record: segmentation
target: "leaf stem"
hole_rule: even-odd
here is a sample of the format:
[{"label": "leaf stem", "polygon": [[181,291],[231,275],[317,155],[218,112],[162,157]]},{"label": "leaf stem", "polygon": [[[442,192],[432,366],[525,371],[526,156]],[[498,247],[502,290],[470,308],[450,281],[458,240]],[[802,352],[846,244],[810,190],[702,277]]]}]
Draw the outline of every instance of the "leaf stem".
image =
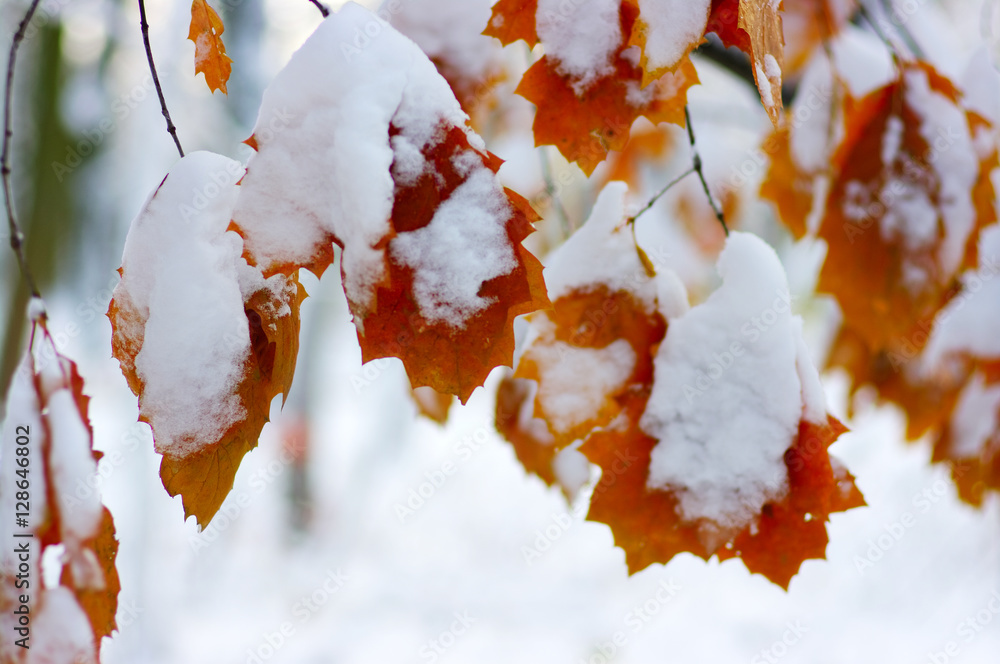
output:
[{"label": "leaf stem", "polygon": [[560,224],[565,236],[569,237],[573,230],[568,214],[559,198],[557,189],[552,174],[547,150],[543,147],[539,152],[542,174],[546,192],[552,205],[560,219]]},{"label": "leaf stem", "polygon": [[172,138],[179,154],[183,158],[185,154],[178,137],[176,128],[172,121],[157,73],[150,43],[148,30],[149,26],[147,21],[144,0],[138,0],[140,16],[140,24],[144,46],[150,70],[158,96],[162,113],[166,121],[168,132]]},{"label": "leaf stem", "polygon": [[21,273],[33,297],[41,299],[37,283],[29,267],[24,250],[24,236],[16,219],[11,181],[10,152],[13,133],[12,126],[12,110],[13,84],[17,52],[24,39],[27,27],[41,0],[32,0],[23,17],[13,38],[9,53],[4,94],[4,129],[2,147],[0,154],[0,171],[10,234],[10,246],[17,258]]},{"label": "leaf stem", "polygon": [[324,18],[328,17],[330,13],[329,8],[323,3],[318,0],[308,0],[318,8]]}]

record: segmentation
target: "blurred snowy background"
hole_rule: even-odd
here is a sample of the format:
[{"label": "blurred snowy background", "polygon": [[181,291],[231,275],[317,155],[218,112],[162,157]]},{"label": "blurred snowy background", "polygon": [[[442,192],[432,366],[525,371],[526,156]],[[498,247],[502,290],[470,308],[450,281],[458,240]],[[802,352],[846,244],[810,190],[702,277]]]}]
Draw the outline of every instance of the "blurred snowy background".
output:
[{"label": "blurred snowy background", "polygon": [[[388,359],[363,366],[335,265],[320,282],[306,274],[302,348],[294,388],[283,413],[275,402],[258,448],[246,457],[223,509],[204,533],[162,489],[148,426],[136,423],[136,402],[110,353],[110,326],[105,315],[130,220],[176,158],[148,76],[134,2],[51,0],[22,50],[19,95],[37,111],[19,115],[15,186],[50,310],[50,328],[62,352],[77,361],[88,386],[96,447],[106,452],[93,483],[114,515],[120,544],[120,633],[103,645],[106,664],[486,662],[564,663],[727,662],[1000,662],[1000,505],[993,495],[979,511],[959,501],[945,469],[931,465],[929,443],[904,444],[901,413],[860,404],[854,419],[846,420],[846,379],[837,373],[825,376],[832,411],[853,428],[830,449],[856,476],[869,506],[832,516],[827,561],[807,561],[786,592],[734,561],[707,563],[686,554],[630,577],[605,525],[585,522],[586,492],[572,504],[524,471],[491,425],[498,373],[441,427],[417,415],[400,362]],[[234,66],[229,96],[212,95],[193,71],[187,2],[149,0],[151,39],[173,117],[186,150],[207,149],[242,160],[263,88],[321,19],[307,0],[217,0]],[[697,61],[703,84],[690,94],[707,168],[722,174],[752,149],[768,121],[750,89],[705,60]],[[993,2],[898,2],[899,13],[942,70],[959,77],[970,57],[990,55],[1000,15]],[[508,161],[500,175],[525,196],[542,192],[541,168],[530,138],[530,104],[511,95],[517,76],[500,84],[508,127],[485,133],[488,147]],[[746,227],[764,234],[786,258],[799,310],[822,331],[825,309],[808,299],[815,275],[814,251],[789,244],[761,206],[745,211]],[[661,247],[693,288],[711,282],[711,263],[691,258],[691,239],[656,226],[656,208],[640,228],[649,247]],[[587,178],[551,155],[563,205],[577,226],[585,217],[607,168]],[[3,362],[16,361],[19,349],[15,267],[7,251],[0,253]],[[25,3],[6,1],[0,9],[4,35],[11,34]],[[468,22],[433,16],[441,39],[461,34]],[[534,242],[543,248],[559,238],[558,222],[549,214]],[[468,5],[471,24],[488,14],[489,1],[457,0],[444,5]],[[660,166],[634,201],[643,202],[670,175]],[[813,335],[820,354],[823,331]]]}]

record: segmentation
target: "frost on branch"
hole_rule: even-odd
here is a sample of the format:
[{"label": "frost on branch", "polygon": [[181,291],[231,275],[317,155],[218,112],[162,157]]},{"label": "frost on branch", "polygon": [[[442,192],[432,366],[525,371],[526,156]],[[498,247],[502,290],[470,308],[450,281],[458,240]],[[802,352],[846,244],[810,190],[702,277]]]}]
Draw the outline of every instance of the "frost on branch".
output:
[{"label": "frost on branch", "polygon": [[182,494],[186,516],[195,515],[202,526],[207,525],[227,495],[242,457],[256,446],[274,395],[288,393],[297,356],[300,303],[306,295],[296,277],[278,274],[266,279],[241,258],[241,237],[227,230],[243,170],[239,163],[211,153],[196,152],[179,161],[155,191],[131,225],[122,258],[121,277],[108,312],[113,328],[113,351],[133,392],[139,397],[140,420],[150,424],[157,452],[163,455],[160,478],[170,495]]},{"label": "frost on branch", "polygon": [[850,476],[825,450],[846,428],[827,414],[821,387],[801,337],[800,320],[790,313],[787,282],[777,256],[764,242],[748,234],[732,233],[718,262],[723,284],[707,301],[672,319],[655,360],[651,393],[629,395],[621,418],[590,436],[579,449],[604,472],[594,491],[588,519],[609,524],[633,574],[655,562],[664,563],[684,550],[704,558],[742,558],[747,567],[785,588],[805,558],[824,558],[827,539],[825,524],[829,513],[864,504]]},{"label": "frost on branch", "polygon": [[[120,582],[115,564],[118,548],[112,517],[95,491],[81,498],[77,487],[95,476],[101,453],[93,450],[88,413],[89,397],[83,394],[83,382],[73,362],[55,352],[47,363],[37,364],[30,349],[12,379],[0,441],[0,512],[13,518],[16,512],[28,511],[27,524],[16,528],[12,522],[0,536],[3,548],[0,560],[0,663],[23,664],[34,662],[57,664],[96,663],[99,659],[101,640],[116,628],[115,618]],[[61,569],[58,584],[46,588],[42,582],[41,553],[53,545],[65,547],[57,562]],[[29,596],[30,650],[18,646],[18,613],[21,595]],[[41,320],[35,326],[35,343],[52,343]],[[21,562],[30,564],[30,588],[17,579]],[[26,561],[15,552],[27,549]],[[23,501],[22,491],[28,493],[27,508]],[[14,533],[33,535],[19,538]]]},{"label": "frost on branch", "polygon": [[249,162],[233,215],[233,227],[244,239],[244,256],[267,276],[306,267],[319,276],[333,260],[333,243],[342,248],[341,269],[345,291],[356,323],[364,361],[391,356],[402,358],[414,388],[426,385],[466,400],[494,367],[512,362],[514,317],[547,305],[539,262],[520,245],[537,218],[523,198],[501,186],[495,174],[501,163],[467,126],[467,119],[448,85],[417,46],[363,8],[350,3],[322,23],[267,89],[250,144],[257,150]]}]

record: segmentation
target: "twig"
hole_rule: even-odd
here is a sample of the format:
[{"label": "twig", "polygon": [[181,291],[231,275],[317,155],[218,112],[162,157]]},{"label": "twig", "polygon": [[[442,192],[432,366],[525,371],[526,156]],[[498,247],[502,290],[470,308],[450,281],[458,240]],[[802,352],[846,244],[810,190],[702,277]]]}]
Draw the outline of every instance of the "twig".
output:
[{"label": "twig", "polygon": [[13,38],[9,54],[4,95],[4,131],[2,149],[0,156],[0,176],[3,188],[10,235],[10,245],[17,258],[21,273],[33,297],[41,298],[37,284],[29,268],[24,251],[24,238],[15,216],[12,188],[10,178],[10,150],[12,134],[12,104],[14,72],[17,52],[24,38],[27,27],[41,0],[32,0]]},{"label": "twig", "polygon": [[687,132],[692,153],[693,165],[694,171],[698,174],[702,187],[711,207],[723,229],[726,236],[729,236],[729,230],[725,220],[723,212],[718,205],[711,193],[704,175],[701,157],[697,150],[694,131],[688,106],[686,104],[684,109]]},{"label": "twig", "polygon": [[327,6],[318,0],[308,0],[318,8],[324,18],[328,17],[330,12]]},{"label": "twig", "polygon": [[865,5],[863,1],[858,1],[858,14],[868,23],[879,38],[889,50],[895,64],[898,64],[903,59],[898,46],[882,29],[875,18]]},{"label": "twig", "polygon": [[[924,52],[907,26],[905,20],[898,21],[898,31],[903,40],[912,53],[919,59],[926,59]],[[883,11],[889,14],[893,11],[888,0],[882,0]]]},{"label": "twig", "polygon": [[696,171],[693,165],[681,174],[673,179],[648,201],[646,205],[636,213],[627,219],[626,223],[634,225],[634,222],[643,214],[647,211],[665,194],[673,187],[689,175]]},{"label": "twig", "polygon": [[150,70],[159,99],[161,110],[167,124],[167,130],[174,142],[178,151],[179,155],[183,158],[185,154],[178,137],[176,129],[171,119],[156,69],[150,43],[148,30],[149,26],[146,17],[144,0],[138,0],[140,16],[140,25],[146,54]]},{"label": "twig", "polygon": [[552,176],[551,167],[546,149],[543,147],[539,152],[542,174],[546,192],[550,200],[560,219],[560,224],[564,233],[568,238],[573,229],[568,214],[563,205],[560,198]]}]

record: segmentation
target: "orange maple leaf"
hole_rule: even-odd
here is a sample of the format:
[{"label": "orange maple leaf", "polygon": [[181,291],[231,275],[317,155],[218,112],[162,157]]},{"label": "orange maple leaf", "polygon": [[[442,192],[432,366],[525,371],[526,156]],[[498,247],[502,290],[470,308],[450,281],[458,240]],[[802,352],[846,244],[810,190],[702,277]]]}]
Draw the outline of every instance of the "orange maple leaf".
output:
[{"label": "orange maple leaf", "polygon": [[602,477],[594,490],[587,519],[610,525],[617,546],[625,551],[629,573],[633,574],[655,563],[666,563],[679,553],[687,551],[706,560],[716,554],[721,561],[739,556],[751,572],[761,574],[785,589],[803,561],[812,558],[824,558],[828,538],[825,525],[830,513],[865,505],[849,473],[829,458],[827,448],[846,428],[831,416],[825,426],[802,421],[796,439],[785,455],[789,491],[781,501],[765,504],[757,522],[749,525],[734,536],[719,539],[705,533],[719,533],[714,523],[684,521],[677,515],[678,499],[672,492],[648,489],[646,483],[652,450],[659,442],[639,429],[638,422],[649,396],[648,392],[630,395],[623,424],[594,432],[579,450],[602,468]]},{"label": "orange maple leaf", "polygon": [[226,54],[225,46],[221,38],[224,28],[222,20],[213,8],[204,0],[193,0],[191,11],[191,18],[188,39],[195,43],[195,73],[204,73],[206,81],[211,91],[220,90],[225,94],[227,93],[227,82],[230,76],[232,59]]},{"label": "orange maple leaf", "polygon": [[[611,150],[622,150],[627,144],[632,123],[640,116],[646,116],[652,123],[667,122],[685,126],[684,112],[687,90],[699,80],[689,57],[684,57],[673,73],[666,74],[647,88],[642,90],[643,70],[622,54],[628,43],[623,43],[613,57],[614,72],[597,80],[577,94],[571,80],[557,71],[559,65],[547,55],[534,64],[524,75],[515,92],[535,104],[537,109],[533,125],[536,146],[548,144],[555,145],[567,160],[576,162],[588,177]],[[620,15],[623,36],[629,35],[636,19],[636,9],[628,3],[622,5]]]},{"label": "orange maple leaf", "polygon": [[[74,480],[84,481],[80,464],[82,451],[92,459],[90,469],[94,473],[103,453],[92,449],[93,433],[89,419],[89,397],[83,393],[84,382],[75,363],[56,352],[49,365],[37,365],[30,349],[13,381],[21,385],[11,388],[30,392],[31,413],[18,412],[18,444],[25,445],[34,461],[32,486],[39,496],[32,503],[42,508],[30,514],[30,524],[40,548],[31,547],[37,567],[33,572],[40,575],[42,554],[49,546],[65,546],[58,586],[69,589],[92,628],[95,659],[99,658],[102,639],[115,631],[120,581],[116,566],[118,547],[112,515],[100,502],[99,496],[81,497],[70,492]],[[0,605],[7,606],[24,591],[14,589],[13,578],[0,573]],[[44,588],[30,598],[31,612],[40,611],[51,588]],[[13,638],[5,638],[0,646],[0,662],[22,661],[10,655],[8,647],[13,648]],[[42,320],[36,321],[32,339],[44,338],[43,343],[54,343]],[[72,447],[84,441],[90,446],[83,451]],[[70,648],[84,646],[70,639],[66,645]],[[4,490],[14,490],[13,480]],[[63,400],[62,392],[68,392],[69,400]]]},{"label": "orange maple leaf", "polygon": [[[985,121],[957,107],[958,90],[926,63],[904,63],[898,79],[857,101],[848,95],[845,104],[845,134],[832,159],[828,174],[832,181],[817,234],[829,245],[817,290],[835,295],[845,315],[845,324],[855,330],[874,353],[891,352],[895,346],[916,341],[918,351],[927,340],[926,328],[941,308],[957,291],[957,274],[975,262],[979,229],[997,220],[991,201],[996,197],[988,174],[996,167],[996,150],[980,157],[971,149],[951,144],[955,141],[971,142],[969,127]],[[775,202],[782,220],[797,237],[806,233],[805,215],[813,203],[809,189],[815,175],[798,169],[789,151],[787,134],[782,131],[773,136],[777,147],[761,194]],[[941,134],[912,95],[930,97],[954,115],[953,136]],[[936,166],[945,154],[952,164],[944,171]],[[966,178],[960,191],[947,179]]]},{"label": "orange maple leaf", "polygon": [[[352,301],[364,363],[383,357],[399,357],[403,362],[413,387],[429,386],[442,393],[455,394],[465,404],[474,389],[482,384],[493,367],[512,364],[514,346],[513,321],[517,316],[548,306],[540,262],[520,244],[534,229],[531,223],[539,219],[526,200],[510,189],[502,189],[505,200],[501,214],[507,218],[502,224],[514,263],[512,270],[480,284],[478,295],[490,302],[483,309],[466,317],[462,327],[429,316],[415,291],[416,272],[395,249],[398,243],[431,224],[439,207],[448,200],[476,169],[487,169],[494,175],[502,162],[495,155],[473,148],[463,127],[439,125],[439,138],[421,148],[425,161],[433,168],[404,184],[396,181],[391,221],[394,233],[387,246],[387,277],[375,287],[375,306],[369,310]],[[467,275],[456,273],[449,277],[459,281]],[[398,131],[391,126],[390,135]]]},{"label": "orange maple leaf", "polygon": [[518,460],[527,473],[536,475],[549,486],[557,485],[557,479],[553,465],[553,461],[559,450],[554,444],[554,439],[548,429],[546,422],[531,415],[534,405],[532,395],[536,387],[531,380],[516,378],[509,375],[503,379],[498,387],[495,412],[495,423],[497,431],[511,444]]},{"label": "orange maple leaf", "polygon": [[[973,439],[979,432],[969,428],[963,418],[968,419],[968,413],[960,406],[970,392],[973,397],[973,408],[982,408],[983,396],[1000,388],[1000,360],[977,362],[977,370],[971,377],[958,399],[960,405],[954,409],[952,418],[941,429],[934,442],[932,461],[948,463],[960,499],[972,505],[981,507],[986,491],[1000,491],[1000,426],[991,431],[982,432],[981,439]],[[990,415],[994,422],[1000,422],[1000,406]]]},{"label": "orange maple leaf", "polygon": [[[658,312],[651,312],[628,291],[611,289],[602,283],[574,290],[555,301],[552,312],[540,312],[532,321],[539,335],[521,357],[514,376],[533,380],[538,386],[534,407],[534,416],[547,422],[555,439],[554,448],[559,449],[586,436],[595,428],[608,425],[621,411],[620,399],[628,392],[638,387],[651,385],[653,376],[653,351],[665,334],[666,322]],[[582,417],[567,418],[550,410],[550,405],[565,398],[564,385],[549,386],[549,379],[565,365],[575,361],[570,355],[576,349],[602,350],[624,341],[631,349],[636,359],[631,373],[617,390],[599,396],[599,403],[590,403]]]},{"label": "orange maple leaf", "polygon": [[524,40],[531,49],[538,43],[538,36],[536,30],[536,17],[538,0],[499,0],[493,5],[491,19],[482,34],[499,39],[504,46],[508,45],[518,40]]},{"label": "orange maple leaf", "polygon": [[781,118],[782,102],[781,90],[784,55],[784,41],[781,18],[778,8],[779,3],[772,0],[714,0],[705,32],[715,32],[726,47],[735,46],[750,56],[753,75],[765,109],[774,126],[778,127]]},{"label": "orange maple leaf", "polygon": [[[287,396],[294,373],[299,341],[299,308],[307,294],[296,276],[275,275],[271,284],[249,295],[244,303],[251,348],[235,391],[246,415],[234,423],[216,439],[199,441],[199,450],[186,456],[162,455],[160,474],[164,487],[171,496],[181,495],[186,517],[194,515],[203,529],[210,522],[231,490],[242,458],[257,445],[261,430],[268,421],[271,401],[279,393]],[[140,421],[151,422],[147,411],[152,405],[144,403],[144,385],[135,368],[136,355],[142,346],[142,330],[148,317],[132,306],[128,298],[117,294],[110,304],[108,313],[112,326],[112,354],[120,362],[129,386],[139,399]]]}]

